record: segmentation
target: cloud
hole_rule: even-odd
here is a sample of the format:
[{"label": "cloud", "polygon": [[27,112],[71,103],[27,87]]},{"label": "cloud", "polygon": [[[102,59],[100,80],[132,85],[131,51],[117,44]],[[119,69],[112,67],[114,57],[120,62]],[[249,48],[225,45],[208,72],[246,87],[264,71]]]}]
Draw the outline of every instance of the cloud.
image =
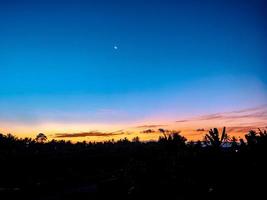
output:
[{"label": "cloud", "polygon": [[266,119],[267,121],[267,112],[263,111],[259,111],[255,112],[246,114],[238,114],[238,115],[230,113],[223,113],[208,115],[202,116],[196,119],[201,120],[209,120],[220,119],[227,120],[242,119],[253,118]]},{"label": "cloud", "polygon": [[200,128],[195,130],[198,132],[202,132],[206,130],[204,128]]},{"label": "cloud", "polygon": [[266,120],[267,122],[267,105],[263,105],[258,107],[240,110],[233,111],[229,112],[224,112],[211,114],[199,116],[200,117],[195,117],[188,119],[175,121],[178,123],[195,121],[214,120],[231,120],[248,119],[255,118],[258,120],[262,120],[262,121]]},{"label": "cloud", "polygon": [[120,129],[120,131],[110,132],[91,131],[87,132],[71,133],[57,133],[55,134],[55,138],[66,138],[83,137],[89,137],[93,136],[100,137],[104,137],[120,135],[124,134],[124,131],[123,133]]},{"label": "cloud", "polygon": [[231,112],[227,112],[230,113],[241,113],[253,111],[251,112],[259,110],[265,110],[267,108],[267,104],[265,104],[257,107],[245,109],[233,111]]},{"label": "cloud", "polygon": [[152,129],[147,129],[140,132],[143,133],[148,133],[146,134],[151,133],[155,133],[156,131]]},{"label": "cloud", "polygon": [[211,115],[206,115],[198,117],[197,120],[208,120],[219,119],[223,118],[222,114],[209,114]]},{"label": "cloud", "polygon": [[244,126],[246,127],[242,126],[232,126],[234,127],[229,127],[227,128],[227,132],[232,133],[230,132],[239,133],[247,133],[251,130],[255,130],[259,129],[253,126]]},{"label": "cloud", "polygon": [[165,124],[166,125],[162,124],[164,125],[160,124],[155,124],[151,125],[146,125],[136,126],[136,128],[155,128],[164,126],[168,126]]},{"label": "cloud", "polygon": [[179,121],[175,121],[178,123],[187,122],[191,120],[177,120]]}]

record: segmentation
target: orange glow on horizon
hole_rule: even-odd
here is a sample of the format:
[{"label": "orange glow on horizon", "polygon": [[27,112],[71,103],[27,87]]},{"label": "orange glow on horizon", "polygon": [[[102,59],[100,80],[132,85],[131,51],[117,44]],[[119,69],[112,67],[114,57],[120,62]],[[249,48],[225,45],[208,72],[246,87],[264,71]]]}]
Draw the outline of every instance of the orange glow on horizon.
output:
[{"label": "orange glow on horizon", "polygon": [[[231,112],[229,112],[205,115],[177,120],[176,121],[168,119],[164,120],[147,119],[139,122],[123,124],[115,123],[110,124],[96,123],[89,124],[85,123],[53,123],[49,122],[32,125],[9,123],[0,123],[0,132],[5,133],[3,134],[11,133],[20,138],[27,137],[35,138],[36,135],[41,132],[47,135],[48,139],[66,140],[77,141],[105,141],[113,139],[116,140],[122,139],[126,137],[130,140],[138,136],[142,141],[157,140],[162,134],[157,131],[160,128],[178,131],[189,140],[202,140],[204,136],[208,131],[210,129],[215,127],[220,129],[225,126],[227,131],[230,136],[241,137],[241,138],[250,130],[256,130],[257,128],[266,129],[267,115],[266,117],[267,106],[258,108]],[[152,132],[148,133],[142,133],[143,131],[151,128]],[[56,134],[61,134],[62,137],[58,137]]]}]

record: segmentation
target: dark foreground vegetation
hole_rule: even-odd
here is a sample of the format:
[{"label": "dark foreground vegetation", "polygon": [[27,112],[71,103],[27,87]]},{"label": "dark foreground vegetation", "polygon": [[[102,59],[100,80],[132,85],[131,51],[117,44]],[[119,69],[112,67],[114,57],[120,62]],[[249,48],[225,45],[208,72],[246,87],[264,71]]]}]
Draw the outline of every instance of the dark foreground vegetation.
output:
[{"label": "dark foreground vegetation", "polygon": [[126,139],[117,142],[89,143],[82,142],[74,144],[63,141],[55,141],[45,142],[45,135],[39,134],[36,140],[27,139],[18,139],[11,135],[0,135],[0,199],[33,199],[37,200],[72,199],[76,200],[85,199],[189,199],[267,199],[267,131],[251,131],[245,136],[245,140],[238,141],[234,138],[229,138],[224,130],[220,134],[217,129],[213,129],[206,136],[204,142],[186,142],[185,138],[174,132],[165,134],[156,142],[150,142],[142,143],[136,138],[131,142]]}]

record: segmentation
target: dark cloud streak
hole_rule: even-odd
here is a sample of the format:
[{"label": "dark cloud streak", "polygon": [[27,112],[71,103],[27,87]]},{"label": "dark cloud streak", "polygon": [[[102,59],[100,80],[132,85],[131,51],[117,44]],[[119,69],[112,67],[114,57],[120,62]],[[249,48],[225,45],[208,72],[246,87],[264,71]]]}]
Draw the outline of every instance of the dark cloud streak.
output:
[{"label": "dark cloud streak", "polygon": [[87,132],[71,133],[57,133],[55,134],[55,138],[66,138],[83,137],[89,137],[93,136],[100,137],[104,137],[120,135],[124,134],[125,133],[120,131],[112,132],[107,132],[93,131],[89,131],[91,132]]}]

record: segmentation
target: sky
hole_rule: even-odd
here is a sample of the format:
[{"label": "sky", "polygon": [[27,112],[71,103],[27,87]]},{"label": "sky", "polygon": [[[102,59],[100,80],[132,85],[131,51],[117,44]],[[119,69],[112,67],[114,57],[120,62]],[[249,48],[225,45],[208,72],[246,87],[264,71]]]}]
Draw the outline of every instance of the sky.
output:
[{"label": "sky", "polygon": [[[214,126],[227,127],[235,134],[242,134],[250,128],[266,128],[267,116],[266,110],[267,96],[266,61],[267,43],[267,3],[263,0],[223,0],[213,1],[209,0],[153,1],[87,1],[77,0],[73,1],[45,0],[0,0],[0,133],[12,133],[20,137],[33,137],[40,132],[44,132],[51,138],[98,140],[109,138],[133,137],[137,135],[148,140],[158,138],[157,128],[175,129],[191,139],[200,138],[205,131]],[[142,133],[148,129],[153,129],[152,133]]]}]

